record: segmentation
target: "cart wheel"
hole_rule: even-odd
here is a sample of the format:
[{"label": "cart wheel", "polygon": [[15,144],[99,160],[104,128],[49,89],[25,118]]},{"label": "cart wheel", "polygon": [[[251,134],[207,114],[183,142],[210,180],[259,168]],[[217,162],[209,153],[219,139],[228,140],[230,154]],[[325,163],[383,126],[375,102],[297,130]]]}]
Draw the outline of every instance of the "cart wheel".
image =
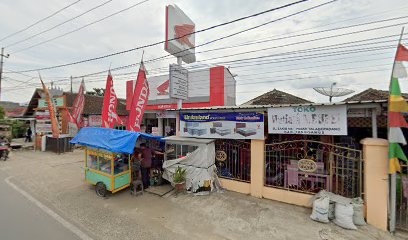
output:
[{"label": "cart wheel", "polygon": [[105,184],[102,182],[98,182],[95,187],[95,191],[97,195],[97,196],[101,197],[105,197],[107,193],[107,189]]}]

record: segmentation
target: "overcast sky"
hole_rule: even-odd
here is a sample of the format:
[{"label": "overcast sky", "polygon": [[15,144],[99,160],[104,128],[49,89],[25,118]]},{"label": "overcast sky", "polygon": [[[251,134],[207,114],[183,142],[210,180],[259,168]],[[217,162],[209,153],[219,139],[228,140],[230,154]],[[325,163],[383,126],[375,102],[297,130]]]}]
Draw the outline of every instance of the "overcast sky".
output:
[{"label": "overcast sky", "polygon": [[[314,92],[313,87],[327,87],[335,81],[339,87],[352,89],[358,92],[368,88],[387,89],[395,49],[403,23],[408,23],[408,2],[401,0],[339,0],[328,5],[272,23],[256,29],[196,49],[197,52],[213,49],[221,49],[197,54],[197,63],[189,66],[207,66],[223,65],[229,67],[232,73],[237,74],[237,103],[240,104],[274,88],[314,101],[324,102],[328,99]],[[151,0],[129,10],[61,38],[27,50],[21,50],[78,28],[136,3],[141,0],[112,0],[105,5],[59,27],[31,39],[6,48],[6,53],[10,53],[10,57],[5,60],[2,87],[2,100],[28,102],[39,81],[36,72],[29,72],[24,75],[10,72],[58,65],[100,56],[164,40],[165,33],[165,5],[175,3],[195,22],[197,30],[292,2],[288,0]],[[35,1],[22,0],[1,0],[0,5],[0,39],[24,28],[77,0],[62,1],[48,0]],[[137,50],[122,55],[62,68],[40,71],[46,83],[54,81],[57,86],[69,91],[69,76],[79,76],[121,66],[140,62],[142,50]],[[282,10],[276,11],[223,27],[197,34],[196,39],[197,45],[324,3],[329,0],[313,0]],[[47,20],[25,31],[0,42],[0,46],[6,46],[25,39],[101,4],[104,0],[82,0],[76,4]],[[114,79],[115,89],[119,97],[125,97],[125,81],[135,78],[138,66],[112,72]],[[168,63],[175,63],[176,59],[172,58],[145,64],[151,76],[167,71]],[[84,78],[88,89],[105,86],[106,74]],[[145,60],[167,55],[162,45],[145,48]],[[376,21],[406,16],[405,18],[373,24],[363,24]],[[230,61],[270,55],[274,56],[244,61],[230,62]],[[346,26],[361,24],[361,26],[328,31],[323,31]],[[400,82],[404,91],[408,91],[408,83],[406,79]],[[80,79],[74,79],[74,92],[78,89]],[[262,43],[246,44],[260,40],[269,40]],[[246,45],[222,50],[225,47],[240,45]],[[239,54],[234,56],[224,57],[232,54]],[[129,75],[119,75],[124,73],[132,73]],[[378,30],[365,31],[374,28]],[[259,50],[251,53],[244,52]]]}]

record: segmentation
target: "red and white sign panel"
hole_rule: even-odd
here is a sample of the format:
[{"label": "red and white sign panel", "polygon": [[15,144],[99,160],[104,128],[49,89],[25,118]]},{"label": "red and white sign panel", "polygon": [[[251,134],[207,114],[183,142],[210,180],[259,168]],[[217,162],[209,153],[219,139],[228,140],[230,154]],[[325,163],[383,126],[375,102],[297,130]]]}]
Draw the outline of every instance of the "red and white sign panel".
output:
[{"label": "red and white sign panel", "polygon": [[195,25],[193,21],[179,8],[175,5],[167,5],[166,8],[166,33],[165,50],[171,54],[177,57],[181,57],[185,63],[192,63],[196,61],[195,52],[195,34],[191,34],[195,31]]}]

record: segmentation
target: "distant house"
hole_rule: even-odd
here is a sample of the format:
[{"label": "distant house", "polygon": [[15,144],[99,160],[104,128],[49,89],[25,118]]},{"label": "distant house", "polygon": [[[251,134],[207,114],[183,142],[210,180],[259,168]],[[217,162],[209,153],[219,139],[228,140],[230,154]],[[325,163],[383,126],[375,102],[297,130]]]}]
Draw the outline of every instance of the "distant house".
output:
[{"label": "distant house", "polygon": [[[98,96],[85,94],[85,105],[83,115],[86,117],[90,115],[102,115],[103,100],[103,96]],[[42,89],[36,89],[32,97],[29,102],[27,109],[24,115],[27,116],[33,116],[37,107],[38,109],[38,101],[41,97]],[[118,99],[117,112],[119,116],[126,116],[129,114],[126,110],[126,99]],[[78,93],[63,92],[63,96],[65,96],[66,102],[66,106],[68,109],[72,108],[75,99]]]},{"label": "distant house", "polygon": [[304,99],[288,93],[275,89],[273,89],[273,90],[259,96],[240,105],[277,105],[296,104],[303,104],[312,103],[311,101]]},{"label": "distant house", "polygon": [[[51,130],[51,123],[49,119],[48,109],[44,104],[44,100],[40,100],[43,93],[43,89],[36,89],[33,94],[24,113],[24,117],[28,118],[32,117],[36,117],[35,130],[36,134],[48,134]],[[82,126],[99,127],[102,125],[103,96],[89,95],[85,93],[85,104],[83,114],[83,120]],[[60,133],[68,133],[68,120],[66,112],[68,111],[72,112],[72,109],[77,93],[63,92],[61,91],[55,98],[59,99],[56,103],[56,110],[57,120],[60,122]],[[126,100],[122,99],[118,99],[117,112],[122,121],[126,124],[128,112],[126,110]]]},{"label": "distant house", "polygon": [[15,102],[5,101],[0,101],[0,107],[2,107],[4,109],[6,118],[16,118],[21,117],[23,116],[26,109],[26,107],[20,106],[20,104]]},{"label": "distant house", "polygon": [[[387,90],[381,90],[370,88],[367,89],[350,97],[342,101],[345,102],[352,102],[357,101],[355,102],[368,101],[384,101],[384,102],[388,101],[389,95],[389,91]],[[404,98],[407,99],[408,99],[408,94],[404,93],[403,94]]]}]

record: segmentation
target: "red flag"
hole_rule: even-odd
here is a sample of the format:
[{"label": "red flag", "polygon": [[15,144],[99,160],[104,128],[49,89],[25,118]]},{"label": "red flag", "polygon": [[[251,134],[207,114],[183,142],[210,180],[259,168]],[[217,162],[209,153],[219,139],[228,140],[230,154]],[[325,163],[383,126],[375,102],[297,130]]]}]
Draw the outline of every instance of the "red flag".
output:
[{"label": "red flag", "polygon": [[140,126],[142,123],[143,115],[148,101],[149,93],[149,87],[148,82],[146,76],[146,71],[142,60],[139,70],[135,88],[134,89],[133,95],[130,112],[128,121],[127,130],[129,131],[140,132]]},{"label": "red flag", "polygon": [[82,123],[82,115],[84,110],[85,102],[84,89],[85,91],[84,80],[82,80],[78,93],[74,101],[73,106],[72,116],[79,129]]},{"label": "red flag", "polygon": [[113,86],[113,80],[110,71],[109,71],[107,79],[105,91],[104,95],[104,99],[102,113],[102,127],[107,128],[114,128],[115,123],[116,124],[121,125],[123,124],[122,120],[118,117],[116,110],[118,100],[115,92]]},{"label": "red flag", "polygon": [[395,61],[408,61],[408,49],[404,46],[401,44],[399,44],[397,52]]},{"label": "red flag", "polygon": [[47,103],[51,121],[52,129],[52,135],[54,138],[58,138],[59,136],[59,128],[56,116],[54,105],[51,99],[50,93],[49,93],[48,89],[43,82],[41,76],[39,76],[43,89]]}]

